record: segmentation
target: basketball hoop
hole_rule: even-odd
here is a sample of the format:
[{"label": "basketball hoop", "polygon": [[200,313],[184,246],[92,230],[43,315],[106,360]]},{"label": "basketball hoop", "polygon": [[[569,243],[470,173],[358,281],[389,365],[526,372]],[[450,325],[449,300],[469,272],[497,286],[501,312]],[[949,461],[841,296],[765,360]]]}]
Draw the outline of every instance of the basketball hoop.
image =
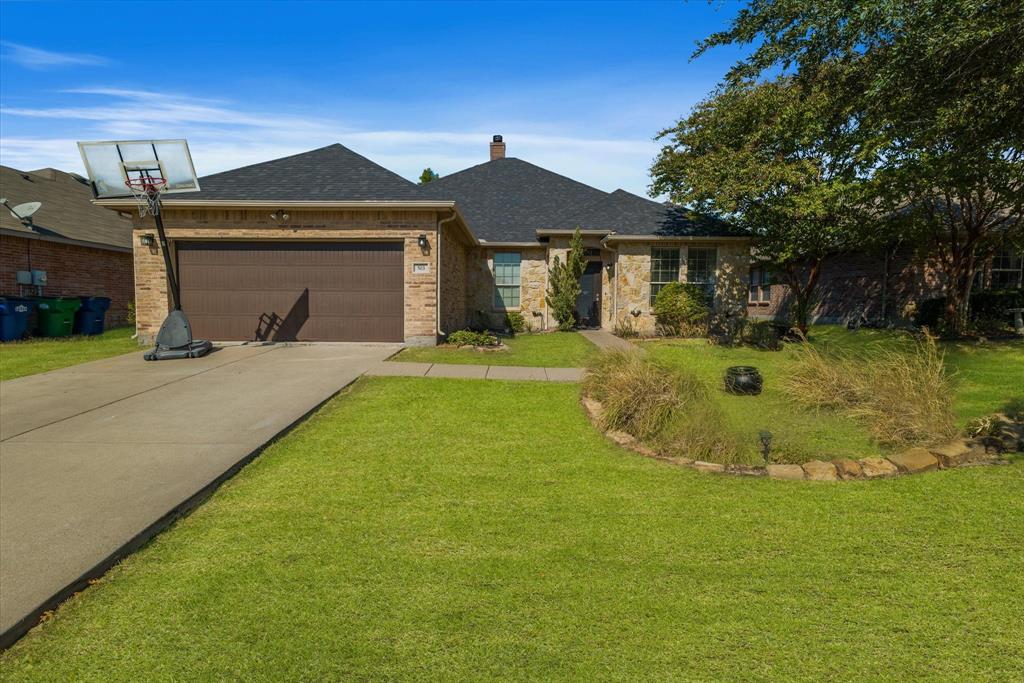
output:
[{"label": "basketball hoop", "polygon": [[157,176],[142,175],[130,178],[124,182],[136,200],[139,207],[140,218],[149,214],[155,215],[159,213],[160,194],[167,188],[167,179]]}]

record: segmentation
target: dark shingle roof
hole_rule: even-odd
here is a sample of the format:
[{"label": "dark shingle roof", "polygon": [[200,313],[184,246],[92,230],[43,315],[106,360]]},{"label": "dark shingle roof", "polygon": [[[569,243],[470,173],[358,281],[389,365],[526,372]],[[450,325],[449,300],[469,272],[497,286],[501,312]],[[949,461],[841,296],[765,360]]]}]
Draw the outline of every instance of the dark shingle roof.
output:
[{"label": "dark shingle roof", "polygon": [[673,236],[725,236],[741,234],[722,221],[672,205],[660,203],[620,190],[608,193],[515,158],[505,158],[484,163],[431,182],[423,188],[425,194],[434,199],[455,200],[476,237],[490,242],[530,242],[536,240],[537,229],[559,230],[563,229],[606,230],[619,234]]},{"label": "dark shingle roof", "polygon": [[32,226],[26,226],[12,215],[5,207],[0,207],[0,228],[12,234],[40,237],[57,241],[73,241],[126,249],[131,249],[132,222],[110,210],[92,204],[92,192],[87,182],[79,176],[50,168],[27,172],[0,165],[0,192],[12,207],[26,202],[39,201],[43,205],[32,217]]},{"label": "dark shingle roof", "polygon": [[565,227],[574,227],[578,224],[583,229],[608,230],[627,235],[656,235],[664,237],[687,236],[739,236],[745,234],[725,221],[671,204],[658,202],[618,189],[599,200],[574,216],[566,216]]},{"label": "dark shingle roof", "polygon": [[527,242],[536,241],[536,229],[565,227],[563,216],[571,216],[607,196],[605,192],[516,158],[505,158],[487,162],[433,181],[423,187],[424,194],[433,199],[455,201],[472,231],[479,239],[494,242]]},{"label": "dark shingle roof", "polygon": [[311,151],[199,178],[201,191],[168,197],[165,201],[172,203],[177,196],[184,200],[356,201],[393,201],[422,199],[420,187],[338,143]]}]

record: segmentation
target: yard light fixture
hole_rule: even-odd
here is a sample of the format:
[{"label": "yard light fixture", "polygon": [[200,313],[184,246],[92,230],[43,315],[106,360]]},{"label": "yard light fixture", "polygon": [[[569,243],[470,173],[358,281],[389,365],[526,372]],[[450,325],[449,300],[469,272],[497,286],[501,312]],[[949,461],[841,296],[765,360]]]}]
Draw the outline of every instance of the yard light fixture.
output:
[{"label": "yard light fixture", "polygon": [[153,247],[155,244],[155,236],[151,233],[145,233],[140,236],[140,244],[145,247]]},{"label": "yard light fixture", "polygon": [[765,464],[769,464],[770,460],[770,450],[773,436],[771,432],[767,430],[761,430],[758,435],[761,445],[761,451]]},{"label": "yard light fixture", "polygon": [[419,234],[417,242],[419,247],[425,252],[427,251],[429,245],[428,240],[426,234]]}]

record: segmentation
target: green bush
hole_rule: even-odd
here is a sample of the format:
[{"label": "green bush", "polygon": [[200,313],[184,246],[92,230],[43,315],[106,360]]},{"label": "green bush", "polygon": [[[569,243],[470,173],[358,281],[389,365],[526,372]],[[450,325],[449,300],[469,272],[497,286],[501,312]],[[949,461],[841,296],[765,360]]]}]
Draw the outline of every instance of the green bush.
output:
[{"label": "green bush", "polygon": [[504,321],[504,326],[514,334],[519,334],[527,331],[527,327],[525,317],[521,312],[515,311],[511,311],[506,313]]},{"label": "green bush", "polygon": [[636,338],[642,336],[634,323],[632,316],[627,317],[623,316],[620,320],[616,322],[613,330],[613,334],[621,338],[627,339]]},{"label": "green bush", "polygon": [[448,344],[456,346],[494,346],[498,345],[498,338],[488,333],[471,330],[460,330],[449,334],[446,340]]},{"label": "green bush", "polygon": [[747,320],[745,326],[743,333],[743,341],[748,344],[757,348],[775,351],[780,350],[782,345],[781,341],[781,330],[779,325],[773,321],[767,320],[754,321]]},{"label": "green bush", "polygon": [[673,282],[662,287],[656,296],[653,309],[659,334],[667,336],[702,336],[705,332],[710,310],[706,302],[706,296],[703,290],[697,285]]}]

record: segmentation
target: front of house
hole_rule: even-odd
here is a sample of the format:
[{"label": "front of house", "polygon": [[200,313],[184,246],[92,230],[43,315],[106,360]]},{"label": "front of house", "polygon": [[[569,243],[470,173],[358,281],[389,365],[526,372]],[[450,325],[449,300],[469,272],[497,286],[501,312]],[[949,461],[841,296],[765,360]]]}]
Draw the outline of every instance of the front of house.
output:
[{"label": "front of house", "polygon": [[[625,323],[644,333],[655,327],[650,305],[659,288],[674,280],[702,285],[718,310],[743,308],[748,295],[749,239],[721,222],[620,190],[608,193],[506,155],[504,142],[496,135],[490,145],[490,161],[419,187],[339,144],[199,179],[201,191],[166,197],[162,213],[179,279],[182,301],[196,337],[216,340],[396,342],[430,346],[451,332],[473,324],[503,325],[507,312],[518,311],[534,331],[556,327],[545,300],[550,265],[556,257],[564,261],[573,230],[582,230],[588,262],[576,310],[581,325],[611,329]],[[141,338],[153,339],[170,307],[163,257],[154,239],[152,218],[136,219],[134,239],[137,323]],[[129,209],[129,200],[110,199],[97,202],[112,209]]]}]

